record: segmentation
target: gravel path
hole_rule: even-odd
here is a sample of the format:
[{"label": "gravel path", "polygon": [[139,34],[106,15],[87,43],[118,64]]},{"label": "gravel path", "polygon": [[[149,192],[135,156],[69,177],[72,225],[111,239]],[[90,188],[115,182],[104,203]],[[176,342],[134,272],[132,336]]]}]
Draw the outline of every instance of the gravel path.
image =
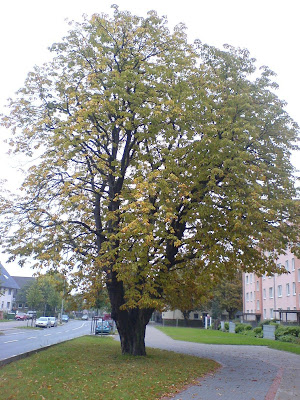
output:
[{"label": "gravel path", "polygon": [[300,356],[295,354],[272,349],[263,346],[210,345],[179,341],[175,341],[152,326],[148,324],[146,334],[146,346],[213,359],[223,366],[215,374],[199,380],[199,384],[191,387],[175,396],[172,400],[292,400],[300,399]]}]

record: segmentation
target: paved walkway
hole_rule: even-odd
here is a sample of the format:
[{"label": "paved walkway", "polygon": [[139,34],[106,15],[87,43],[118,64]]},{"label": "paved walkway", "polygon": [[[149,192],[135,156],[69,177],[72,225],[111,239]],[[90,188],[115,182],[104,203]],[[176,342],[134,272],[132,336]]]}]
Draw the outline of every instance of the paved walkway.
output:
[{"label": "paved walkway", "polygon": [[207,345],[173,340],[158,330],[152,325],[148,325],[146,333],[146,346],[213,359],[223,366],[215,374],[199,380],[199,384],[191,387],[172,398],[172,400],[292,400],[300,399],[300,356],[295,354],[272,349],[262,346]]}]

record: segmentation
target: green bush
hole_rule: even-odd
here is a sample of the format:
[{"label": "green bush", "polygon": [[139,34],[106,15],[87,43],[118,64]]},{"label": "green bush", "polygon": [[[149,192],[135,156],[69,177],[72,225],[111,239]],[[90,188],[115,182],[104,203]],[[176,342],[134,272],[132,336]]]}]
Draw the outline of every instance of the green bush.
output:
[{"label": "green bush", "polygon": [[289,337],[290,336],[294,338],[300,338],[300,327],[298,326],[285,326],[281,325],[277,327],[275,333],[275,337],[277,340],[285,341],[287,341],[285,337],[284,340],[282,340],[282,337],[287,336]]},{"label": "green bush", "polygon": [[257,327],[253,329],[253,330],[255,337],[262,338],[263,336],[263,328],[261,327]]},{"label": "green bush", "polygon": [[244,331],[248,331],[252,330],[252,326],[248,324],[237,324],[235,328],[235,333],[244,333]]},{"label": "green bush", "polygon": [[225,322],[224,326],[225,330],[225,331],[229,331],[229,322]]},{"label": "green bush", "polygon": [[280,324],[275,321],[277,320],[262,320],[264,321],[260,322],[258,326],[261,327],[263,327],[265,325],[275,325],[277,328],[279,325]]},{"label": "green bush", "polygon": [[282,335],[279,340],[283,342],[290,342],[290,343],[294,342],[295,337],[292,335]]}]

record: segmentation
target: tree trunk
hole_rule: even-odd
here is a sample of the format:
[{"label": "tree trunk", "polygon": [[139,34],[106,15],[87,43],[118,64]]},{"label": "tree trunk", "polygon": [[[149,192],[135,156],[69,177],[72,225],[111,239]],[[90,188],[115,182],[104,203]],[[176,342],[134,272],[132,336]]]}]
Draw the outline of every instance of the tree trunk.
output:
[{"label": "tree trunk", "polygon": [[145,339],[146,326],[149,321],[154,310],[152,309],[140,309],[136,308],[134,309],[119,312],[117,317],[115,320],[118,330],[120,338],[122,354],[128,354],[138,356],[146,356]]},{"label": "tree trunk", "polygon": [[189,325],[189,315],[191,311],[182,311],[182,313],[184,317],[184,323],[187,328]]},{"label": "tree trunk", "polygon": [[135,308],[127,310],[121,310],[121,307],[125,304],[123,283],[117,280],[116,274],[112,271],[111,278],[107,283],[107,287],[110,299],[111,307],[111,316],[116,324],[120,338],[122,354],[128,354],[138,356],[146,356],[145,341],[145,337],[146,327],[155,309],[150,308],[138,309],[140,308]]}]

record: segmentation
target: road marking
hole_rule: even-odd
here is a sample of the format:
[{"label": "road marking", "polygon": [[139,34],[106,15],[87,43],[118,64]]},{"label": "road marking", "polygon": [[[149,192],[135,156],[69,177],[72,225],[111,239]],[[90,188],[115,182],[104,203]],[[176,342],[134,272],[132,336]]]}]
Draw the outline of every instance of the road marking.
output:
[{"label": "road marking", "polygon": [[38,337],[28,337],[27,340],[32,339],[36,339]]},{"label": "road marking", "polygon": [[46,334],[43,336],[51,336],[51,334]]},{"label": "road marking", "polygon": [[7,341],[3,343],[5,344],[14,342],[18,342],[18,340],[10,340],[12,341]]}]

